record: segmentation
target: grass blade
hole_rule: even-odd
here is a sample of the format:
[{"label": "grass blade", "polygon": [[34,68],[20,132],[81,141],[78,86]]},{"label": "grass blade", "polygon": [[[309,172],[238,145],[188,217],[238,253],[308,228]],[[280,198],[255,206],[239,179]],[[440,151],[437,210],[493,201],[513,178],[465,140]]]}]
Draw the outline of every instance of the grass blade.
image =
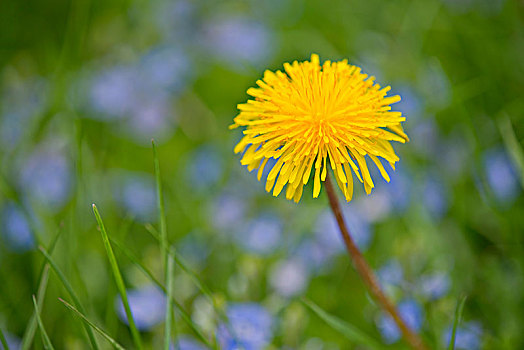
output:
[{"label": "grass blade", "polygon": [[172,314],[172,305],[171,301],[173,292],[172,287],[172,281],[174,268],[172,260],[169,258],[168,249],[167,228],[165,210],[163,196],[162,185],[160,173],[160,168],[156,146],[154,140],[152,140],[152,147],[153,153],[155,174],[157,198],[157,202],[159,217],[160,229],[161,245],[162,257],[164,272],[164,281],[167,285],[167,299],[165,315],[164,332],[164,349],[169,350],[171,333],[171,326],[173,321]]},{"label": "grass blade", "polygon": [[[224,321],[231,334],[236,334],[230,328],[230,323],[226,314],[223,309],[218,306],[210,290],[201,280],[198,276],[198,274],[191,269],[181,255],[176,253],[174,247],[168,251],[170,256],[176,263],[190,278],[197,287],[204,295],[212,305],[214,310],[220,319],[220,320]],[[158,233],[152,225],[146,224],[145,227],[148,232],[158,241],[162,244],[161,238]]]},{"label": "grass blade", "polygon": [[160,233],[162,245],[166,249],[162,249],[162,254],[164,266],[164,271],[167,271],[167,263],[168,265],[167,256],[168,245],[167,234],[167,229],[165,211],[163,196],[162,185],[160,175],[160,169],[156,146],[154,140],[152,140],[152,145],[154,161],[155,177],[156,182],[157,202],[159,213]]},{"label": "grass blade", "polygon": [[463,310],[467,297],[468,296],[464,296],[461,301],[457,303],[457,307],[455,311],[455,313],[452,331],[450,342],[448,346],[448,350],[454,350],[455,348],[456,334],[458,326],[462,317]]},{"label": "grass blade", "polygon": [[42,320],[41,320],[39,308],[36,299],[34,295],[33,294],[32,298],[38,325],[41,333],[44,346],[45,350],[54,350],[54,348],[45,330]]},{"label": "grass blade", "polygon": [[[38,281],[37,300],[38,304],[41,305],[44,299],[48,281],[49,271],[49,265],[46,261],[42,265],[39,275]],[[37,322],[35,313],[33,312],[22,338],[21,350],[27,350],[31,347],[34,336],[37,326]],[[57,233],[51,242],[49,246],[49,252],[52,253],[62,232],[63,231],[59,229]]]},{"label": "grass blade", "polygon": [[[57,265],[49,254],[43,247],[39,247],[40,252],[43,254],[46,260],[54,271],[72,299],[75,305],[82,313],[86,313],[78,297],[74,291],[72,287],[61,270]],[[88,337],[88,339],[91,344],[92,348],[99,349],[97,342],[92,329],[84,324],[85,329]]]},{"label": "grass blade", "polygon": [[0,341],[2,345],[4,350],[9,350],[9,346],[1,328],[0,329]]},{"label": "grass blade", "polygon": [[329,314],[317,305],[308,299],[305,298],[301,300],[303,304],[307,307],[334,329],[338,331],[348,339],[356,343],[368,346],[369,348],[376,349],[382,349],[387,348],[378,342],[370,336],[366,334],[362,331],[354,326],[334,316]]},{"label": "grass blade", "polygon": [[[144,266],[140,260],[123,245],[114,239],[110,238],[112,244],[115,246],[146,275],[156,285],[165,293],[167,293],[167,289],[153,274],[148,268]],[[179,313],[182,318],[194,332],[197,337],[201,340],[209,347],[217,348],[212,345],[193,322],[190,316],[176,300],[172,295],[171,300],[173,304],[177,309]]]},{"label": "grass blade", "polygon": [[505,114],[499,119],[498,123],[499,129],[506,148],[517,170],[522,187],[524,188],[524,150],[520,144],[518,140],[511,122],[510,118]]},{"label": "grass blade", "polygon": [[[200,279],[197,273],[190,268],[184,258],[180,254],[176,254],[176,250],[173,248],[169,253],[174,260],[177,264],[184,272],[188,274],[195,284],[200,291],[215,305],[214,299],[210,290]],[[151,225],[146,225],[145,227],[148,232],[157,240],[162,244],[161,239],[159,235]],[[165,246],[164,249],[169,247]]]},{"label": "grass blade", "polygon": [[113,251],[104,225],[101,217],[95,204],[92,204],[93,211],[99,226],[103,241],[113,273],[115,280],[125,311],[133,340],[138,350],[142,349],[142,343],[141,338],[132,315],[127,296],[126,288]]},{"label": "grass blade", "polygon": [[58,299],[68,308],[72,311],[78,316],[80,317],[85,324],[96,331],[109,342],[112,344],[115,349],[124,350],[124,348],[115,340],[104,331],[92,322],[84,315],[74,307],[62,299],[60,298]]},{"label": "grass blade", "polygon": [[164,338],[164,349],[169,350],[170,346],[170,338],[173,310],[173,302],[172,304],[173,296],[173,287],[174,265],[174,260],[168,257],[168,260],[166,272],[167,296],[166,309],[165,329]]}]

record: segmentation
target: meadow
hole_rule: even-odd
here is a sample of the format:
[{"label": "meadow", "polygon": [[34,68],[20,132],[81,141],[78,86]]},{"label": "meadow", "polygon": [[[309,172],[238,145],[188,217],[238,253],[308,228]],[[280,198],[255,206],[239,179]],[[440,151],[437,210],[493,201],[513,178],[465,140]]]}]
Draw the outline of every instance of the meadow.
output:
[{"label": "meadow", "polygon": [[[303,61],[318,53],[321,61],[346,59],[402,97],[392,108],[402,113],[409,142],[392,144],[400,159],[395,169],[385,168],[392,180],[388,183],[370,166],[375,187],[368,196],[356,178],[353,198],[348,204],[337,190],[351,234],[405,321],[419,334],[430,349],[524,349],[524,8],[521,0],[340,0],[328,1],[306,0],[104,0],[3,0],[0,5],[0,349],[231,349],[296,349],[313,350],[409,348],[392,319],[375,302],[348,258],[323,187],[318,198],[313,198],[313,180],[306,185],[299,204],[266,192],[255,171],[249,172],[233,149],[242,137],[241,129],[228,129],[238,112],[237,105],[248,101],[247,91],[267,70],[282,70],[284,62]],[[266,179],[274,159],[261,176]]]}]

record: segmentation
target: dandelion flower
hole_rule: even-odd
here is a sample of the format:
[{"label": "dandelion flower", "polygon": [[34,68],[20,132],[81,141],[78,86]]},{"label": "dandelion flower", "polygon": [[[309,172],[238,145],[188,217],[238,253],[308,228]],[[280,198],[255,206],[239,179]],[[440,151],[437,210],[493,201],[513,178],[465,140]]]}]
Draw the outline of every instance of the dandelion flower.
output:
[{"label": "dandelion flower", "polygon": [[244,153],[240,164],[247,165],[249,172],[257,168],[259,181],[269,158],[278,159],[266,179],[266,190],[277,197],[286,186],[286,198],[299,202],[304,188],[313,173],[313,198],[319,197],[321,183],[327,177],[328,160],[334,175],[347,201],[351,200],[353,193],[353,171],[369,195],[374,186],[366,160],[367,156],[375,163],[384,179],[389,182],[389,177],[378,157],[385,159],[393,168],[399,159],[389,141],[405,142],[409,140],[401,125],[405,119],[400,112],[392,111],[390,105],[399,101],[401,96],[386,96],[391,87],[382,87],[374,82],[374,77],[363,73],[359,67],[350,64],[345,60],[338,62],[326,61],[320,66],[319,56],[313,53],[311,61],[284,63],[285,72],[265,70],[263,79],[257,81],[258,88],[248,88],[247,93],[254,98],[238,106],[239,112],[230,128],[246,127],[243,137],[234,149],[235,153]]}]

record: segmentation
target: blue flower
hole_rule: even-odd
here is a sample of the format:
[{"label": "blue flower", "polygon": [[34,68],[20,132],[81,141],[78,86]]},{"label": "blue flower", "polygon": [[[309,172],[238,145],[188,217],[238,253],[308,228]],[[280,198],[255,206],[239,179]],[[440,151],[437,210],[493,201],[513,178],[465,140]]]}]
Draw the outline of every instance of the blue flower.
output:
[{"label": "blue flower", "polygon": [[[163,293],[159,289],[152,285],[148,285],[139,289],[129,290],[127,294],[130,307],[136,325],[139,330],[146,331],[163,321],[165,316],[165,305],[166,301]],[[120,297],[115,300],[115,306],[119,317],[124,323],[128,324],[124,307]]]},{"label": "blue flower", "polygon": [[136,142],[140,144],[150,144],[152,138],[157,142],[161,142],[170,138],[174,130],[176,119],[171,110],[171,103],[167,95],[159,92],[154,96],[141,96],[140,100],[129,114],[125,122],[125,128],[129,136]]},{"label": "blue flower", "polygon": [[440,218],[444,216],[447,212],[448,208],[449,195],[442,181],[437,180],[436,178],[431,177],[426,180],[423,189],[422,197],[425,205],[427,209],[432,216],[436,218]]},{"label": "blue flower", "polygon": [[22,252],[32,249],[35,245],[35,241],[33,235],[30,225],[26,216],[20,208],[13,203],[9,203],[2,209],[2,231],[9,247],[15,251]]},{"label": "blue flower", "polygon": [[211,53],[226,63],[231,64],[237,68],[243,64],[260,65],[267,61],[272,56],[274,49],[273,44],[274,40],[273,35],[263,23],[242,17],[220,18],[209,21],[204,31],[204,39],[203,41]]},{"label": "blue flower", "polygon": [[227,310],[227,316],[229,321],[228,325],[222,323],[218,326],[217,333],[217,338],[221,348],[225,350],[232,350],[242,348],[246,350],[260,350],[265,348],[271,341],[273,337],[273,318],[269,312],[261,305],[254,303],[238,303],[230,306]]},{"label": "blue flower", "polygon": [[51,210],[58,210],[67,202],[71,194],[72,180],[72,175],[70,165],[68,160],[62,153],[52,149],[43,149],[35,152],[26,160],[22,167],[20,177],[20,185],[26,194]]},{"label": "blue flower", "polygon": [[518,182],[517,174],[506,152],[501,149],[492,149],[484,153],[484,165],[487,181],[493,193],[498,201],[512,203],[516,198],[520,192],[521,189]]},{"label": "blue flower", "polygon": [[434,300],[438,299],[442,297],[449,291],[451,283],[448,274],[441,272],[430,274],[422,276],[418,281],[418,287],[421,294],[430,300]]},{"label": "blue flower", "polygon": [[[336,220],[331,211],[325,209],[319,216],[315,225],[315,237],[318,241],[326,250],[329,254],[337,254],[342,252],[346,249]],[[370,226],[365,216],[358,213],[355,207],[351,206],[345,205],[343,211],[347,226],[357,246],[362,250],[366,250],[371,242],[372,235]]]},{"label": "blue flower", "polygon": [[0,145],[3,149],[10,150],[18,144],[40,115],[45,106],[46,99],[47,85],[46,81],[34,78],[19,84],[13,84],[3,93],[1,98],[2,102],[0,108]]},{"label": "blue flower", "polygon": [[395,89],[394,94],[398,94],[402,97],[401,101],[395,104],[394,109],[395,110],[402,112],[403,116],[407,116],[407,123],[410,124],[410,121],[414,121],[421,118],[424,111],[424,104],[422,99],[419,95],[414,89],[414,88],[407,84],[398,84]]},{"label": "blue flower", "polygon": [[118,174],[114,180],[115,182],[115,195],[119,203],[123,208],[134,216],[140,221],[145,222],[153,220],[156,214],[156,190],[155,183],[152,177],[146,174],[136,173],[124,173],[122,174]]},{"label": "blue flower", "polygon": [[308,271],[301,261],[297,259],[291,259],[279,262],[279,263],[273,267],[270,273],[270,283],[273,289],[279,294],[284,297],[291,297],[299,294],[304,291],[307,286],[309,277],[308,275]]},{"label": "blue flower", "polygon": [[296,256],[309,271],[314,273],[318,273],[324,270],[331,260],[332,255],[328,252],[326,250],[317,240],[309,238],[300,243],[295,253]]},{"label": "blue flower", "polygon": [[244,219],[246,211],[246,204],[244,199],[233,194],[225,193],[214,199],[210,207],[210,212],[209,216],[212,224],[219,230],[225,232],[235,229],[240,222]]},{"label": "blue flower", "polygon": [[394,286],[398,286],[403,283],[404,277],[403,269],[399,261],[395,259],[389,260],[383,265],[378,269],[376,274],[379,281],[383,286],[393,285]]},{"label": "blue flower", "polygon": [[[398,310],[400,315],[409,327],[418,332],[422,326],[424,317],[422,309],[416,301],[412,299],[407,299],[398,304]],[[382,314],[378,320],[377,325],[384,340],[387,344],[392,344],[400,339],[401,335],[400,331],[396,325],[395,321],[388,315]]]},{"label": "blue flower", "polygon": [[[4,331],[4,335],[6,339],[7,343],[8,346],[10,350],[19,350],[21,349],[22,341],[17,337],[11,334]],[[0,342],[0,349],[4,350],[4,348]]]},{"label": "blue flower", "polygon": [[408,172],[399,164],[394,171],[389,172],[390,178],[390,183],[385,186],[389,194],[392,205],[394,211],[398,213],[403,213],[408,207],[411,201],[412,185],[411,187],[412,180],[410,177]]},{"label": "blue flower", "polygon": [[171,345],[170,348],[172,350],[204,350],[207,348],[202,344],[186,336],[179,336],[175,345]]},{"label": "blue flower", "polygon": [[217,184],[223,174],[223,161],[215,146],[210,145],[206,145],[200,147],[189,156],[189,163],[187,167],[187,173],[186,175],[189,185],[199,191],[207,191]]},{"label": "blue flower", "polygon": [[90,94],[90,105],[96,113],[90,116],[96,119],[122,119],[134,108],[137,94],[137,83],[138,85],[137,73],[134,67],[126,66],[117,66],[115,67],[107,68],[100,72],[94,75],[91,81]]},{"label": "blue flower", "polygon": [[157,91],[170,91],[177,92],[183,89],[186,85],[192,71],[191,62],[183,50],[168,46],[166,47],[158,47],[154,48],[143,57],[138,68],[141,84],[143,84],[142,89]]},{"label": "blue flower", "polygon": [[280,219],[276,215],[265,213],[260,215],[246,224],[239,230],[235,232],[234,237],[241,246],[248,251],[259,254],[271,254],[279,245],[282,238],[282,224]]},{"label": "blue flower", "polygon": [[[464,325],[457,328],[455,342],[455,349],[468,350],[476,350],[480,349],[482,332],[482,326],[477,322],[469,322]],[[449,326],[444,333],[443,339],[446,346],[450,343],[451,339],[452,331],[452,326]]]}]

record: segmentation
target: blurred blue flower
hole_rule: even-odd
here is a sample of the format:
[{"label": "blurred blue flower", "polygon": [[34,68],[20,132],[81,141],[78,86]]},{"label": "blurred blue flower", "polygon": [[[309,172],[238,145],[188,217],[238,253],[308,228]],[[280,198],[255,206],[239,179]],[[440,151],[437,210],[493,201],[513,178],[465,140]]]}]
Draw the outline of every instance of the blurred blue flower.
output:
[{"label": "blurred blue flower", "polygon": [[24,134],[31,128],[31,124],[35,121],[42,112],[46,101],[47,82],[41,79],[32,79],[18,84],[11,84],[7,90],[2,92],[0,110],[0,146],[4,149],[10,150],[16,146]]},{"label": "blurred blue flower", "polygon": [[517,174],[507,154],[503,149],[495,148],[485,152],[484,157],[484,166],[486,173],[487,182],[491,189],[497,200],[510,203],[514,201],[519,194],[521,189],[516,174]]},{"label": "blurred blue flower", "polygon": [[26,216],[20,208],[13,203],[9,203],[2,209],[1,224],[2,231],[8,247],[17,252],[23,252],[34,248],[35,242],[30,225]]},{"label": "blurred blue flower", "polygon": [[156,91],[158,92],[171,91],[176,92],[182,90],[186,85],[192,71],[191,62],[183,50],[177,47],[165,46],[167,47],[156,47],[143,56],[138,68],[141,86],[141,88],[152,92]]},{"label": "blurred blue flower", "polygon": [[[457,328],[455,342],[455,349],[466,350],[477,350],[481,348],[481,337],[483,332],[480,323],[473,321],[466,324]],[[451,339],[452,331],[452,325],[445,330],[443,337],[444,342],[446,346],[450,343]]]},{"label": "blurred blue flower", "polygon": [[173,350],[205,350],[206,348],[204,345],[197,341],[192,339],[192,338],[185,336],[179,336],[175,345],[171,344],[170,349]]},{"label": "blurred blue flower", "polygon": [[128,132],[136,142],[144,144],[150,144],[152,138],[158,143],[168,139],[173,133],[176,120],[176,116],[171,112],[171,104],[167,96],[159,92],[156,96],[147,96],[140,101],[133,109],[130,113],[126,121],[126,125]]},{"label": "blurred blue flower", "polygon": [[433,177],[429,177],[424,184],[422,196],[424,204],[427,209],[432,216],[436,218],[440,218],[444,216],[448,209],[449,194],[442,181],[440,181]]},{"label": "blurred blue flower", "polygon": [[247,223],[240,229],[235,232],[234,237],[238,243],[248,251],[259,254],[270,254],[279,246],[282,238],[282,222],[276,215],[272,214],[264,213]]},{"label": "blurred blue flower", "polygon": [[413,124],[416,120],[420,120],[422,118],[424,111],[424,105],[423,101],[421,97],[411,85],[405,84],[395,84],[395,90],[391,92],[391,96],[397,94],[401,96],[401,101],[393,105],[393,110],[402,112],[403,116],[406,117],[406,122],[408,126],[415,125]]},{"label": "blurred blue flower", "polygon": [[[337,254],[345,250],[345,246],[340,233],[338,225],[331,211],[325,209],[319,216],[315,225],[315,237],[322,246],[331,254]],[[356,208],[345,205],[343,211],[347,226],[357,246],[362,250],[366,250],[371,242],[372,235],[370,225],[365,216],[357,212]]]},{"label": "blurred blue flower", "polygon": [[297,259],[299,259],[306,268],[311,272],[317,273],[322,271],[331,260],[331,256],[321,244],[316,240],[309,238],[300,243],[295,253]]},{"label": "blurred blue flower", "polygon": [[[164,294],[156,287],[152,285],[148,285],[138,289],[132,290],[128,290],[127,294],[130,307],[136,325],[139,330],[146,331],[163,321],[165,316],[165,304],[166,302]],[[115,301],[115,307],[121,321],[127,324],[127,319],[124,307],[120,297],[118,296]]]},{"label": "blurred blue flower", "polygon": [[228,350],[233,350],[241,348],[248,350],[260,350],[265,348],[271,341],[273,337],[273,318],[269,312],[261,305],[254,303],[240,303],[229,306],[226,313],[229,321],[229,325],[221,323],[217,329],[217,338],[221,349]]},{"label": "blurred blue flower", "polygon": [[[11,334],[4,331],[4,335],[8,346],[10,350],[19,350],[21,349],[22,341],[17,337]],[[4,350],[4,348],[2,344],[0,342],[0,349]]]},{"label": "blurred blue flower", "polygon": [[435,300],[440,298],[444,296],[449,291],[451,284],[448,274],[441,272],[434,273],[422,276],[418,281],[418,288],[421,294],[425,297],[431,300]]},{"label": "blurred blue flower", "polygon": [[[422,326],[424,318],[423,311],[419,304],[414,299],[406,299],[398,304],[398,310],[400,315],[409,327],[418,332]],[[377,325],[384,340],[387,344],[391,344],[399,340],[401,335],[400,331],[396,325],[395,322],[389,315],[381,314],[378,320]]]},{"label": "blurred blue flower", "polygon": [[394,170],[387,173],[390,175],[390,182],[385,186],[389,194],[392,205],[393,211],[399,213],[403,213],[408,207],[411,201],[412,185],[412,180],[410,177],[408,172],[401,166],[397,164],[395,172]]},{"label": "blurred blue flower", "polygon": [[376,274],[379,281],[381,285],[386,286],[391,285],[398,286],[402,284],[404,279],[404,274],[403,269],[400,263],[397,259],[390,259],[383,265],[377,270]]},{"label": "blurred blue flower", "polygon": [[210,208],[210,219],[215,228],[222,231],[231,231],[238,227],[239,223],[243,222],[247,209],[245,200],[239,196],[228,193],[223,193],[212,201]]},{"label": "blurred blue flower", "polygon": [[180,253],[190,264],[195,265],[205,262],[209,254],[209,248],[208,244],[207,239],[203,237],[196,232],[191,232],[184,237],[183,237],[181,241],[177,242],[177,249]]},{"label": "blurred blue flower", "polygon": [[279,262],[271,269],[269,278],[272,288],[279,294],[284,297],[292,297],[300,294],[306,289],[308,282],[308,278],[309,278],[307,269],[299,259],[290,259],[288,260]]},{"label": "blurred blue flower", "polygon": [[154,11],[155,21],[166,40],[171,42],[189,44],[193,43],[195,28],[195,23],[199,23],[196,17],[196,1],[188,0],[178,0],[176,1],[170,0],[155,2],[156,7]]},{"label": "blurred blue flower", "polygon": [[90,86],[90,104],[96,113],[90,116],[96,119],[120,119],[125,117],[134,108],[137,94],[137,75],[136,71],[133,67],[123,66],[118,66],[107,68],[93,75]]},{"label": "blurred blue flower", "polygon": [[210,145],[205,145],[192,152],[189,158],[188,164],[186,168],[186,177],[190,186],[200,191],[207,191],[216,185],[223,175],[224,170],[223,167],[223,160],[214,146]]},{"label": "blurred blue flower", "polygon": [[358,212],[364,214],[368,222],[376,222],[382,220],[388,216],[393,209],[393,205],[394,203],[390,197],[391,197],[385,185],[379,182],[374,189],[372,195],[368,196],[361,196],[356,199],[352,204],[357,207]]},{"label": "blurred blue flower", "polygon": [[116,175],[114,180],[115,186],[115,196],[121,207],[137,218],[136,219],[143,222],[147,222],[153,220],[156,216],[156,189],[154,180],[149,174],[133,173],[121,173]]},{"label": "blurred blue flower", "polygon": [[62,153],[55,150],[42,148],[36,151],[29,156],[22,165],[20,177],[20,185],[25,194],[46,206],[51,210],[59,210],[69,199],[71,194],[72,180],[72,175],[70,165],[68,160]]},{"label": "blurred blue flower", "polygon": [[273,45],[274,39],[272,34],[264,24],[245,17],[226,17],[224,18],[217,18],[208,22],[204,31],[204,42],[208,49],[218,58],[231,65],[238,68],[246,63],[257,66],[264,64],[273,55],[274,49]]},{"label": "blurred blue flower", "polygon": [[439,132],[438,126],[433,118],[427,118],[423,119],[420,119],[411,123],[408,131],[412,145],[411,144],[411,149],[415,151],[415,152],[428,158],[438,154]]}]

